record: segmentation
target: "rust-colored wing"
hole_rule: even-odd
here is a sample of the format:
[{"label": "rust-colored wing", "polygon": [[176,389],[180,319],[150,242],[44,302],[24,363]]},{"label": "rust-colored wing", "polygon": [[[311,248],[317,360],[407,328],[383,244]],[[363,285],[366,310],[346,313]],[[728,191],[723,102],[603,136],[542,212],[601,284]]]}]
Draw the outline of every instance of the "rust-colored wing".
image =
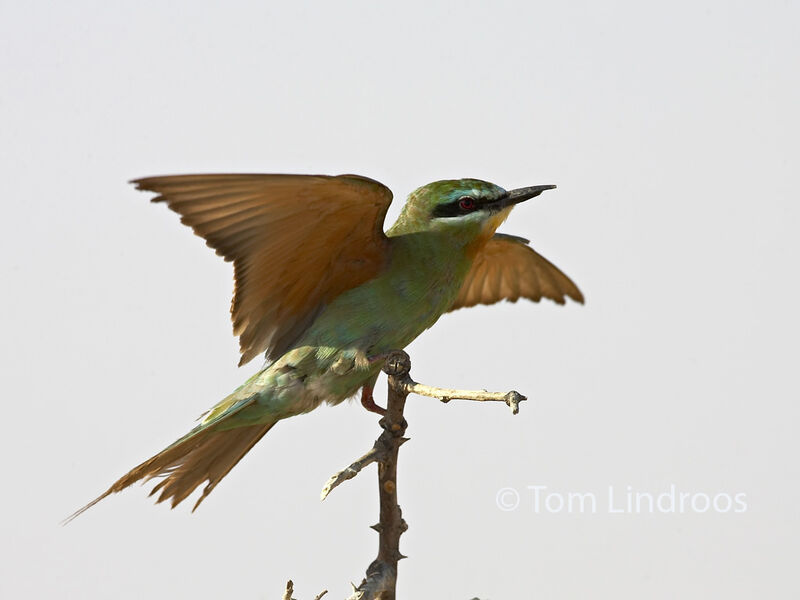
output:
[{"label": "rust-colored wing", "polygon": [[555,266],[528,246],[529,241],[520,237],[501,234],[495,234],[477,255],[456,299],[450,310],[473,306],[477,304],[491,304],[504,300],[515,302],[522,297],[538,302],[542,298],[548,298],[559,304],[565,304],[565,296],[583,304],[583,295],[574,283]]},{"label": "rust-colored wing", "polygon": [[240,338],[241,366],[264,351],[270,359],[278,358],[307,328],[324,305],[340,294],[376,276],[385,264],[388,252],[388,240],[383,232],[383,221],[392,197],[391,191],[377,181],[353,175],[328,176],[241,174],[151,176],[133,181],[138,189],[156,192],[155,202],[163,202],[225,259],[234,263],[235,289],[231,310],[234,332]]}]

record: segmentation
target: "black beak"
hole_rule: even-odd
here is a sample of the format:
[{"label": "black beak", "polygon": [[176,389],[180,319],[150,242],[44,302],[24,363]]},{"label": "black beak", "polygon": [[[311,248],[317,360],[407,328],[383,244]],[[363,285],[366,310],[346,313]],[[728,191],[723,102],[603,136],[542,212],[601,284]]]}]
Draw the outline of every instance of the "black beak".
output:
[{"label": "black beak", "polygon": [[539,195],[546,190],[555,189],[557,185],[541,185],[537,186],[532,186],[509,191],[505,197],[500,200],[502,207],[510,206],[535,197]]}]

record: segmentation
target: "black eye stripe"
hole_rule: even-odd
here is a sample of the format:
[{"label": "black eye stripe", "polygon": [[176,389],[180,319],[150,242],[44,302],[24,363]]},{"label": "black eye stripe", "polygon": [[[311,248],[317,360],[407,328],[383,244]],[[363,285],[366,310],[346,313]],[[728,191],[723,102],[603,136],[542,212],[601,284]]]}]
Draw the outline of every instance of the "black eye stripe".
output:
[{"label": "black eye stripe", "polygon": [[459,205],[461,201],[461,196],[459,198],[446,204],[440,204],[435,207],[432,216],[435,218],[444,218],[460,216],[464,215],[465,213]]},{"label": "black eye stripe", "polygon": [[[456,217],[480,210],[488,204],[492,204],[493,201],[483,198],[466,195],[462,195],[456,199],[446,204],[440,204],[435,207],[432,213],[432,218],[441,218]],[[460,206],[462,199],[468,199],[473,201],[474,205],[468,209],[464,209]]]}]

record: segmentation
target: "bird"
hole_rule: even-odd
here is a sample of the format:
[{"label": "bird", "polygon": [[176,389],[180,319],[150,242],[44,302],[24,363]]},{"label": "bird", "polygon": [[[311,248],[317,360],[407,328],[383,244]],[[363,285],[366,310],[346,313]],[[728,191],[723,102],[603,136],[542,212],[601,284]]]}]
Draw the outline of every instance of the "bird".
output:
[{"label": "bird", "polygon": [[486,181],[471,178],[434,181],[411,192],[395,223],[384,232],[384,218],[394,195],[379,181],[356,175],[226,174],[193,174],[147,177],[131,181],[137,189],[155,194],[151,201],[165,205],[233,267],[235,284],[231,310],[234,334],[240,339],[240,366],[263,354],[266,360],[262,369],[204,414],[189,432],[118,479],[101,495],[72,515],[72,519],[103,499],[139,481],[159,480],[149,494],[176,507],[203,484],[192,512],[278,421],[312,411],[323,403],[337,405],[361,392],[361,405],[375,413],[386,412],[374,402],[373,389],[387,354],[404,348],[447,312],[476,305],[523,298],[538,302],[542,297],[564,305],[567,297],[582,304],[585,297],[571,279],[531,247],[528,239],[496,232],[515,206],[557,186],[541,185],[507,190]]}]

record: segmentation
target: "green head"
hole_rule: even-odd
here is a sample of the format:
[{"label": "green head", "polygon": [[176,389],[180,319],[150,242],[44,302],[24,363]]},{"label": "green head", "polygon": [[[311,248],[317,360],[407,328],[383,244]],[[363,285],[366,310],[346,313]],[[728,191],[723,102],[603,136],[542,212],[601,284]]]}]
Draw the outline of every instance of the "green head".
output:
[{"label": "green head", "polygon": [[506,218],[515,204],[539,195],[544,191],[557,187],[553,185],[535,186],[508,191],[494,184],[476,179],[460,179],[436,181],[421,187],[411,193],[397,221],[390,231],[394,233],[407,233],[427,231],[441,231],[463,239],[467,242],[481,238],[488,239]]}]

